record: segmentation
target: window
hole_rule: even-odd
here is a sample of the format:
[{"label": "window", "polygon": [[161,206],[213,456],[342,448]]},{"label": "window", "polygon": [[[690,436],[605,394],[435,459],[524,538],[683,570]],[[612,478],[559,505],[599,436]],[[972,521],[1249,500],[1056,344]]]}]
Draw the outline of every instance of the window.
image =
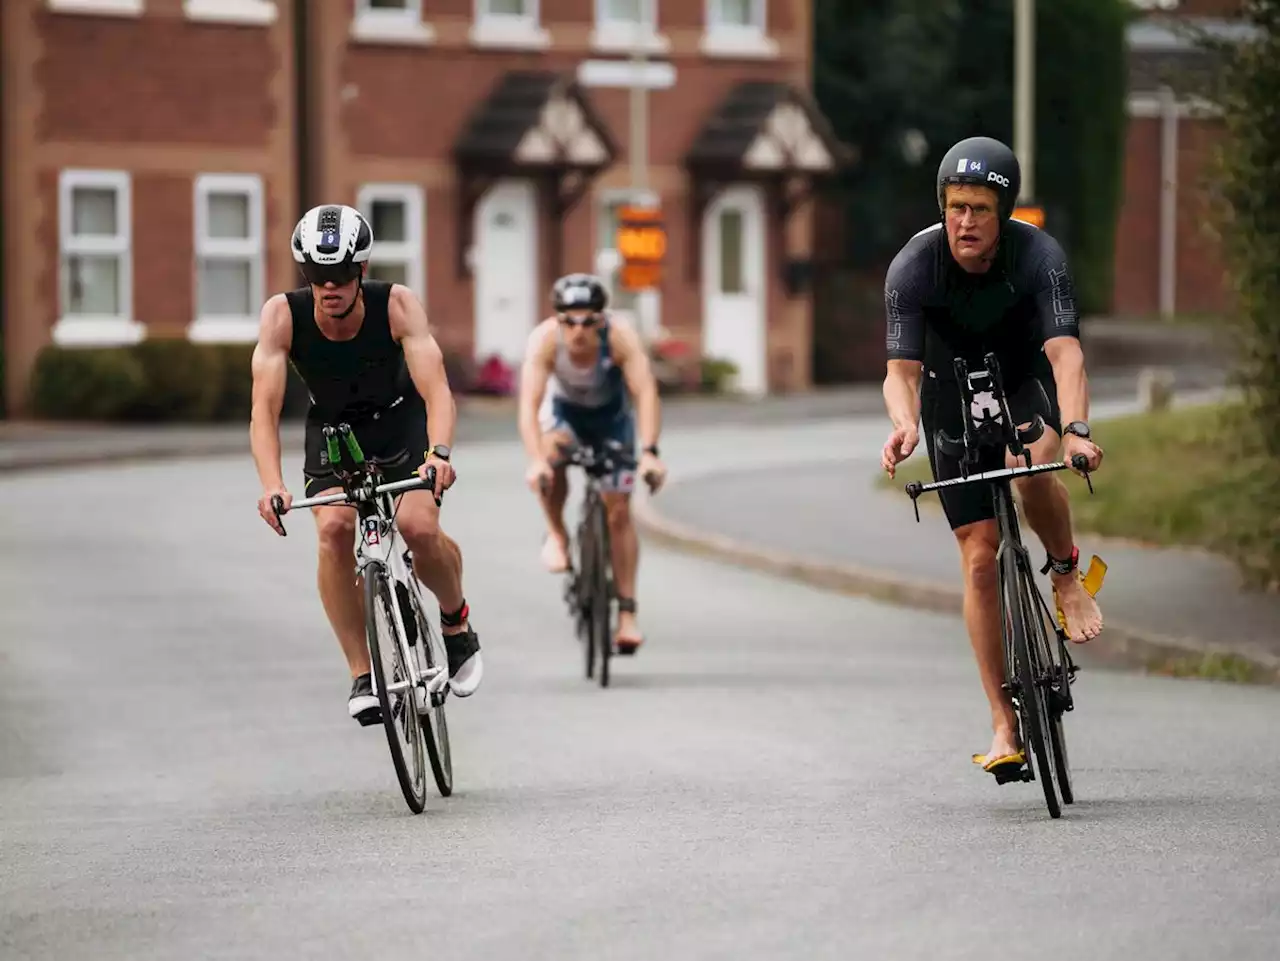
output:
[{"label": "window", "polygon": [[425,303],[424,263],[425,259],[424,202],[422,187],[412,184],[366,184],[358,191],[357,208],[369,219],[374,237],[374,249],[366,276],[371,279],[398,283],[409,288]]},{"label": "window", "polygon": [[200,21],[266,26],[275,22],[278,16],[278,10],[276,0],[184,0],[184,11],[187,18]]},{"label": "window", "polygon": [[429,42],[434,39],[434,32],[422,19],[422,0],[357,0],[355,17],[352,23],[352,34],[357,40],[396,43],[420,44]]},{"label": "window", "polygon": [[713,55],[728,56],[773,57],[778,55],[778,44],[767,36],[767,0],[707,0],[707,26],[702,45],[703,52]]},{"label": "window", "polygon": [[203,175],[197,178],[195,188],[196,320],[190,333],[193,340],[250,340],[256,337],[258,316],[264,299],[264,247],[262,182],[257,175]]},{"label": "window", "polygon": [[743,247],[744,227],[742,210],[735,208],[727,208],[721,211],[719,218],[719,254],[720,266],[719,281],[721,294],[739,294],[745,292],[743,269]]},{"label": "window", "polygon": [[597,49],[610,52],[629,52],[638,46],[646,53],[666,53],[669,49],[669,41],[656,33],[656,12],[657,0],[596,0],[596,25],[592,35],[592,44]]},{"label": "window", "polygon": [[550,44],[549,34],[539,26],[539,0],[475,0],[475,23],[471,32],[472,41],[478,45],[523,48],[544,48]]},{"label": "window", "polygon": [[47,0],[48,8],[55,12],[75,13],[90,15],[134,16],[143,14],[144,0]]},{"label": "window", "polygon": [[113,344],[138,341],[144,328],[132,319],[131,186],[129,174],[121,171],[63,170],[59,182],[59,317],[53,336],[58,343]]}]

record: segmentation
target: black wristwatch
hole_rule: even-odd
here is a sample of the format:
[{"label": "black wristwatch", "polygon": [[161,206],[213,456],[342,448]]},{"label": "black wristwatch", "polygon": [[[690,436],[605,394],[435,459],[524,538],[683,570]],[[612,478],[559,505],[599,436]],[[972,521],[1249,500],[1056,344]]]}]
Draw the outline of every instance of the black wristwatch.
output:
[{"label": "black wristwatch", "polygon": [[1075,435],[1085,439],[1090,439],[1091,433],[1089,426],[1085,421],[1073,421],[1065,426],[1064,431]]},{"label": "black wristwatch", "polygon": [[653,444],[648,446],[643,449],[645,453],[648,453],[655,457],[659,457],[659,449],[657,444]]},{"label": "black wristwatch", "polygon": [[433,455],[439,459],[447,462],[450,458],[451,451],[449,447],[441,444],[436,444],[428,451],[428,455]]}]

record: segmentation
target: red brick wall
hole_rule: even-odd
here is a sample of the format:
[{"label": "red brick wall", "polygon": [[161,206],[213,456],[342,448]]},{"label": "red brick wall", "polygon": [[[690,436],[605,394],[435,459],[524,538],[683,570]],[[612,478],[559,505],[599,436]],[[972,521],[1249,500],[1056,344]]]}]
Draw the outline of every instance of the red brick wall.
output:
[{"label": "red brick wall", "polygon": [[[1177,169],[1177,210],[1175,311],[1180,314],[1221,313],[1229,304],[1220,245],[1215,233],[1216,212],[1211,207],[1208,192],[1212,184],[1211,152],[1221,136],[1220,121],[1184,118],[1179,121]],[[1117,225],[1116,270],[1113,310],[1117,315],[1134,316],[1155,315],[1159,310],[1159,273],[1161,169],[1161,120],[1136,116],[1129,121],[1124,174],[1124,193]]]}]

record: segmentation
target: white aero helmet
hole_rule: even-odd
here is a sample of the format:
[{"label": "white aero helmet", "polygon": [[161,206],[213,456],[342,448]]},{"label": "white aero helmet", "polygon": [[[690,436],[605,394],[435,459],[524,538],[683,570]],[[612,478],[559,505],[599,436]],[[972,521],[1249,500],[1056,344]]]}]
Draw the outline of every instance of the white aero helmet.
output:
[{"label": "white aero helmet", "polygon": [[309,283],[320,285],[330,282],[341,285],[359,276],[361,265],[369,260],[373,242],[373,232],[367,220],[356,208],[343,205],[321,205],[308,210],[296,225],[291,240],[292,253],[304,277]]}]

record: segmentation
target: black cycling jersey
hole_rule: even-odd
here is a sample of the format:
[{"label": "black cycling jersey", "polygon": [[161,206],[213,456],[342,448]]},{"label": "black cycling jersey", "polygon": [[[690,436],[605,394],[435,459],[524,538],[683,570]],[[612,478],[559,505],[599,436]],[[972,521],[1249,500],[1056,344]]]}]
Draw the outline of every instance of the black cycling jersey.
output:
[{"label": "black cycling jersey", "polygon": [[995,262],[985,274],[969,274],[954,260],[941,223],[922,231],[910,239],[889,266],[885,284],[887,358],[922,361],[933,377],[944,380],[954,379],[953,357],[962,355],[971,369],[981,369],[986,352],[996,353],[1004,379],[1010,390],[1030,376],[1052,377],[1043,350],[1044,342],[1056,336],[1080,336],[1072,279],[1063,250],[1051,235],[1027,223],[1011,220],[1004,224]]},{"label": "black cycling jersey", "polygon": [[292,344],[288,355],[312,396],[307,421],[330,423],[359,421],[389,408],[398,401],[414,407],[423,403],[409,375],[402,347],[391,335],[388,306],[392,283],[367,280],[363,282],[364,319],[356,335],[348,341],[334,341],[324,335],[316,324],[314,297],[309,286],[285,293],[292,315]]}]

